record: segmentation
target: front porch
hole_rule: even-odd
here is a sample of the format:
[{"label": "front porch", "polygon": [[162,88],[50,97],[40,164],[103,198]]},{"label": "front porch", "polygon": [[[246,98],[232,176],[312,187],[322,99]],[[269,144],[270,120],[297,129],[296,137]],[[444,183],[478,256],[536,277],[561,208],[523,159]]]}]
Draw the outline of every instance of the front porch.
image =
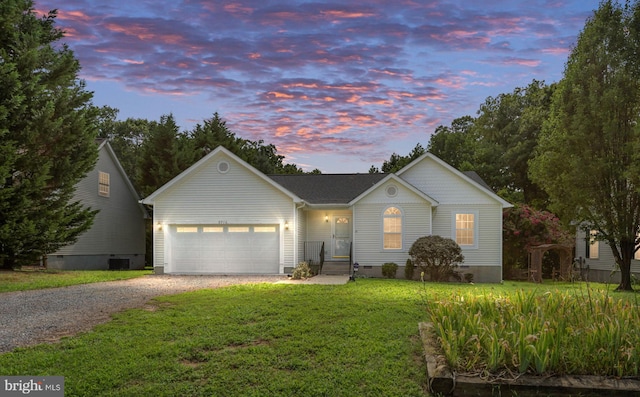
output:
[{"label": "front porch", "polygon": [[352,270],[351,247],[350,243],[349,256],[345,258],[332,258],[332,260],[325,260],[325,254],[326,250],[324,241],[304,241],[304,248],[303,261],[306,261],[312,268],[312,270],[318,274],[329,275],[351,275]]},{"label": "front porch", "polygon": [[353,224],[353,214],[351,210],[340,206],[330,208],[316,209],[307,208],[299,214],[298,224],[302,229],[301,238],[298,243],[298,262],[306,261],[315,273],[329,275],[350,275],[352,270]]}]

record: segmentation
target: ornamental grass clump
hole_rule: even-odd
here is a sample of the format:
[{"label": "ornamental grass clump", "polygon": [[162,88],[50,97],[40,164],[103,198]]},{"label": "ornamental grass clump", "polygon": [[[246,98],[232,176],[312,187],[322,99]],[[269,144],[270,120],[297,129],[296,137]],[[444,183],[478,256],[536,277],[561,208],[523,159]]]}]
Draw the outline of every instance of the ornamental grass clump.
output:
[{"label": "ornamental grass clump", "polygon": [[522,374],[527,373],[541,375],[594,375],[624,377],[638,377],[640,364],[640,310],[638,304],[609,296],[607,292],[587,290],[586,294],[574,294],[558,291],[542,293],[520,291],[509,296],[503,296],[490,293],[482,295],[453,295],[440,300],[428,301],[428,313],[449,364],[454,371],[486,375]]}]

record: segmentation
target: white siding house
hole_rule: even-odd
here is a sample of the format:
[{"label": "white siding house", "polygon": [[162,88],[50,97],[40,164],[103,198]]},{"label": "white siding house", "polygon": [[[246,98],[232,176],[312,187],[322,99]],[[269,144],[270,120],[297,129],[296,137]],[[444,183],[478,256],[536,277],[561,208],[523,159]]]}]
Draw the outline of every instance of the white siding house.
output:
[{"label": "white siding house", "polygon": [[96,165],[77,186],[73,200],[82,202],[86,207],[99,210],[90,229],[81,235],[76,243],[66,246],[47,256],[47,267],[54,269],[63,269],[100,270],[125,268],[130,269],[140,269],[145,267],[145,225],[146,211],[139,201],[139,197],[124,171],[111,147],[106,140],[101,140],[98,147],[98,159]]},{"label": "white siding house", "polygon": [[225,149],[218,148],[145,199],[143,203],[153,205],[154,245],[154,266],[157,272],[189,274],[253,274],[260,273],[275,274],[284,273],[284,264],[293,264],[297,259],[297,252],[294,248],[296,239],[296,204],[301,200]]},{"label": "white siding house", "polygon": [[145,199],[143,203],[154,207],[154,266],[157,272],[189,274],[235,274],[240,273],[287,274],[300,261],[324,261],[324,271],[351,273],[351,264],[358,262],[361,274],[379,276],[382,263],[395,262],[402,269],[408,257],[408,251],[417,238],[437,233],[458,241],[466,258],[463,271],[474,275],[474,280],[481,282],[500,282],[502,277],[502,209],[511,206],[487,188],[476,176],[459,172],[428,152],[396,174],[264,175],[224,148],[219,147]]}]

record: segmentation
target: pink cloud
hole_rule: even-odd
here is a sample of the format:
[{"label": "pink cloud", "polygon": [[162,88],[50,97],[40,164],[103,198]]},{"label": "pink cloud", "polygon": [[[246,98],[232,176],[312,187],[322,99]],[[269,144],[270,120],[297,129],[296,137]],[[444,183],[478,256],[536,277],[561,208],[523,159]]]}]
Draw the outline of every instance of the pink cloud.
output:
[{"label": "pink cloud", "polygon": [[[473,113],[487,96],[528,84],[532,78],[551,81],[560,78],[569,48],[597,0],[562,5],[533,7],[495,1],[485,3],[409,0],[356,2],[267,2],[260,0],[233,0],[225,3],[200,0],[133,2],[116,6],[95,0],[68,0],[61,8],[57,22],[67,33],[66,40],[82,64],[82,77],[92,82],[118,82],[130,93],[141,93],[157,100],[153,109],[144,114],[144,100],[132,105],[115,96],[104,103],[153,119],[164,113],[182,114],[179,119],[189,122],[207,117],[217,110],[239,136],[275,144],[279,153],[299,153],[305,160],[315,152],[337,153],[352,159],[388,158],[390,149],[372,142],[385,142],[390,134],[394,136],[394,151],[406,144],[406,153],[419,141],[426,147],[429,133],[439,124],[447,124],[454,118]],[[39,8],[58,7],[53,0],[38,0]]]}]

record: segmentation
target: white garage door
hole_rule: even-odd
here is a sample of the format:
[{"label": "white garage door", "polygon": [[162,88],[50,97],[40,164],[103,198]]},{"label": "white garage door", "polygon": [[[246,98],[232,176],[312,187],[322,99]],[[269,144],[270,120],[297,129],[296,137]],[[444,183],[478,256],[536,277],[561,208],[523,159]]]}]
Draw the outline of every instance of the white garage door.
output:
[{"label": "white garage door", "polygon": [[173,272],[197,273],[248,274],[275,274],[279,272],[279,234],[277,225],[176,225],[171,227],[171,252]]}]

